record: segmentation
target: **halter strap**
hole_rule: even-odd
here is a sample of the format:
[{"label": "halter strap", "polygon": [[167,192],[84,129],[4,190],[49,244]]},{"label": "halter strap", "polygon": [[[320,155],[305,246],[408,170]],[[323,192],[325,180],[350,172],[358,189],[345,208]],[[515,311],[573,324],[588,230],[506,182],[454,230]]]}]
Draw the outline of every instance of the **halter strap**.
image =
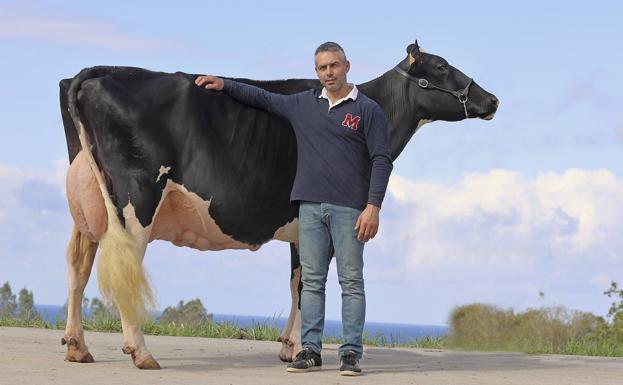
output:
[{"label": "halter strap", "polygon": [[415,82],[422,88],[427,89],[434,89],[442,91],[451,94],[457,98],[459,102],[463,104],[465,114],[466,118],[470,118],[469,117],[466,106],[468,99],[469,88],[473,82],[473,78],[470,78],[470,80],[465,88],[457,91],[446,89],[435,85],[431,83],[425,78],[418,78],[410,74],[406,71],[398,66],[394,67],[396,71],[410,80]]}]

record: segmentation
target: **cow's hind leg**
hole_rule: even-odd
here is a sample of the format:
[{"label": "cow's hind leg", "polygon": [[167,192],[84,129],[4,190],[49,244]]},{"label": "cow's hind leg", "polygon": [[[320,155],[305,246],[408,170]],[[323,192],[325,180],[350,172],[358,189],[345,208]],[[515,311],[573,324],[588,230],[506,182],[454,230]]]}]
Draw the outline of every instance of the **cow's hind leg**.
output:
[{"label": "cow's hind leg", "polygon": [[278,357],[285,362],[291,362],[301,349],[301,345],[300,330],[301,326],[300,321],[300,301],[301,269],[300,260],[295,243],[291,243],[291,268],[290,287],[292,303],[291,304],[291,310],[286,324],[279,339],[283,343]]},{"label": "cow's hind leg", "polygon": [[140,369],[160,369],[159,364],[147,349],[140,327],[147,314],[147,306],[154,306],[154,301],[148,279],[143,269],[142,262],[149,238],[149,228],[143,228],[133,214],[133,212],[124,212],[126,223],[125,229],[116,218],[109,216],[109,228],[100,242],[101,251],[98,266],[98,278],[102,294],[116,305],[120,314],[123,332],[123,352],[130,355],[135,366]]},{"label": "cow's hind leg", "polygon": [[92,356],[89,352],[85,342],[84,333],[82,323],[82,303],[84,290],[88,281],[91,271],[98,244],[90,241],[74,225],[68,247],[67,252],[68,276],[68,309],[65,334],[61,341],[63,344],[67,344],[67,352],[65,358],[66,361],[86,363],[95,362]]}]

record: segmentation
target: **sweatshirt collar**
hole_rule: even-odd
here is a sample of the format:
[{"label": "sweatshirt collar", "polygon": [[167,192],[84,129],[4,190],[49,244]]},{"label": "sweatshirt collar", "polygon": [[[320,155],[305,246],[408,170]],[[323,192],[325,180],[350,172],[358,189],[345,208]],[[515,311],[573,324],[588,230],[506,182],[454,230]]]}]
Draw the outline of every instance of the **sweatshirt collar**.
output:
[{"label": "sweatshirt collar", "polygon": [[352,88],[348,95],[347,95],[343,98],[339,99],[334,103],[332,103],[327,94],[326,89],[327,88],[323,87],[322,91],[318,98],[323,98],[328,100],[329,102],[329,110],[334,107],[349,99],[356,100],[358,95],[358,90],[356,86],[356,85],[348,83],[349,86],[352,86]]}]

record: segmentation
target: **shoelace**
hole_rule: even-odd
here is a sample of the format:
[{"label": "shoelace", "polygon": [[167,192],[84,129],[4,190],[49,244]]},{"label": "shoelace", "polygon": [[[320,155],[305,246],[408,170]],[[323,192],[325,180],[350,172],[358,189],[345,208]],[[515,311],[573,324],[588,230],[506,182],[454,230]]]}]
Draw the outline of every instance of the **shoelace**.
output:
[{"label": "shoelace", "polygon": [[307,360],[312,358],[312,352],[314,352],[310,349],[305,349],[300,352],[299,353],[296,358],[298,360]]},{"label": "shoelace", "polygon": [[348,353],[347,353],[343,355],[342,360],[345,363],[349,365],[354,365],[358,362],[356,354]]}]

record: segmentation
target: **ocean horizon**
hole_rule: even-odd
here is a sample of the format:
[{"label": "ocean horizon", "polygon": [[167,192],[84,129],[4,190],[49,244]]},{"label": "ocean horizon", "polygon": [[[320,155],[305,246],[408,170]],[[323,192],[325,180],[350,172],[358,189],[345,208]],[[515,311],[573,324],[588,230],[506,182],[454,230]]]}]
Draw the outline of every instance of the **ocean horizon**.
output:
[{"label": "ocean horizon", "polygon": [[[366,322],[363,331],[372,337],[379,336],[383,336],[389,341],[404,343],[428,337],[439,337],[447,334],[450,327],[443,325],[425,325],[379,322]],[[248,327],[257,323],[272,326],[282,330],[288,319],[284,317],[270,316],[237,315],[212,313],[214,322],[221,323],[227,322],[235,324],[239,327]],[[36,310],[38,311],[42,319],[55,325],[58,319],[64,320],[66,316],[62,311],[64,306],[54,305],[35,305]],[[341,320],[325,320],[324,336],[329,337],[340,337],[342,329]],[[158,319],[162,313],[162,311],[158,311],[152,314]],[[89,316],[89,309],[85,313]]]}]

